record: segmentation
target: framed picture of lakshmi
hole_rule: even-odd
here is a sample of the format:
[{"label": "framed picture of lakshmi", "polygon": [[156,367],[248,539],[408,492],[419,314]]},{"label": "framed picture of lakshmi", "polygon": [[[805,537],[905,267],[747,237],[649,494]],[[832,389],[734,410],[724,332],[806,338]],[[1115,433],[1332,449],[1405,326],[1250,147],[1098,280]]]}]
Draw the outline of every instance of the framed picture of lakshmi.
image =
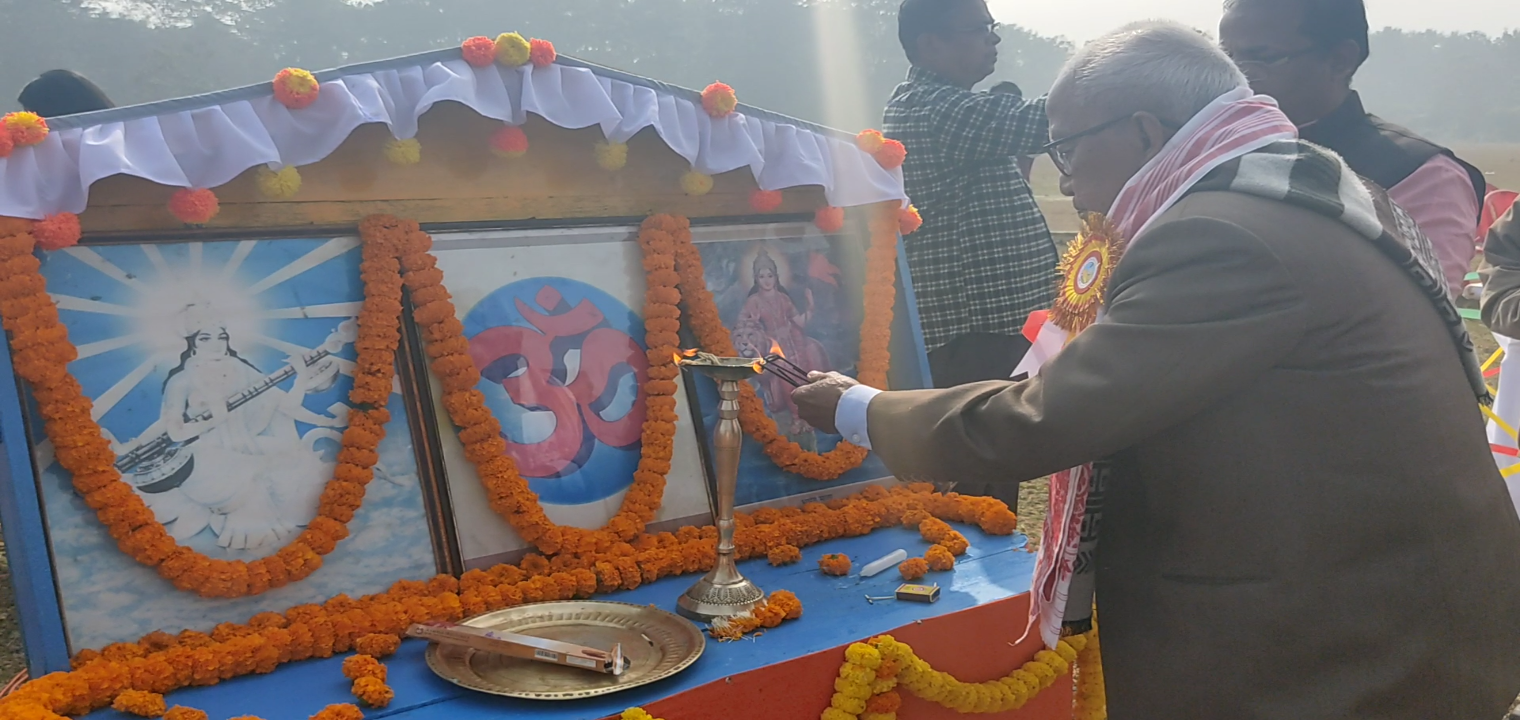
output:
[{"label": "framed picture of lakshmi", "polygon": [[[741,356],[758,358],[778,353],[803,372],[834,371],[855,377],[860,371],[865,289],[866,234],[862,233],[824,234],[809,222],[693,229],[693,238],[702,259],[706,283],[733,346]],[[890,472],[873,454],[834,481],[822,482],[786,472],[767,456],[764,447],[747,434],[741,455],[736,506],[793,504],[832,497],[853,486],[890,479]],[[890,351],[889,385],[895,390],[930,387],[925,353],[904,258],[899,251]],[[843,439],[817,430],[800,419],[791,398],[792,386],[776,374],[764,373],[749,381],[769,418],[776,423],[778,433],[808,453],[828,453]],[[704,377],[689,377],[703,441],[710,452],[718,398],[715,384]]]}]

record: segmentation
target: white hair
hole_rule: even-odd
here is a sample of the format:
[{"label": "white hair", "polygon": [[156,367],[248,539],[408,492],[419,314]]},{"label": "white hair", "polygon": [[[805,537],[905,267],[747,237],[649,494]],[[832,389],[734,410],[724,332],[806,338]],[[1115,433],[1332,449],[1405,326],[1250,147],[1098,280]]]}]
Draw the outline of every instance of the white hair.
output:
[{"label": "white hair", "polygon": [[1246,78],[1229,57],[1201,32],[1178,23],[1167,21],[1145,21],[1130,24],[1090,42],[1077,51],[1058,76],[1056,86],[1066,86],[1076,104],[1082,107],[1097,107],[1114,114],[1129,112],[1150,112],[1165,121],[1180,124],[1186,122],[1221,95],[1248,85]]}]

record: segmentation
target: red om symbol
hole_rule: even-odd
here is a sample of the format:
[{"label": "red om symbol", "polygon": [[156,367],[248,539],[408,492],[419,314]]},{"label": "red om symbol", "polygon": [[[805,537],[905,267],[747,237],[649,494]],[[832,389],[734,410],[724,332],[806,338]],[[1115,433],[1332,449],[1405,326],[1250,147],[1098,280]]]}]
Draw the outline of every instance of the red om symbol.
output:
[{"label": "red om symbol", "polygon": [[[510,454],[524,477],[553,478],[576,472],[587,462],[597,442],[623,449],[640,441],[645,412],[644,386],[648,379],[648,362],[644,351],[629,335],[607,325],[604,315],[587,299],[569,309],[559,291],[546,285],[535,295],[535,302],[550,313],[541,313],[519,299],[515,300],[516,308],[532,327],[501,326],[485,330],[469,340],[471,357],[485,378],[501,384],[514,403],[529,410],[552,413],[556,426],[547,440],[531,444],[517,443],[502,433]],[[635,376],[637,392],[633,406],[620,419],[608,420],[601,415],[616,396],[619,381],[631,372]],[[567,352],[579,349],[579,367],[568,384]]]}]

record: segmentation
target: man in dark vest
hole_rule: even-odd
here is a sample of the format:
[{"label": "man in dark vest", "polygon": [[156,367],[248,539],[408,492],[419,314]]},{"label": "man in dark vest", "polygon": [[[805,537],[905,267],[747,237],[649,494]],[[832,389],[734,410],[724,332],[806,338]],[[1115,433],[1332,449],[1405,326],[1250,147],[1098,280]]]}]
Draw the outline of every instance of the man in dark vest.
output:
[{"label": "man in dark vest", "polygon": [[1476,230],[1486,186],[1483,173],[1445,148],[1367,112],[1351,86],[1353,76],[1369,55],[1368,24],[1363,0],[1226,0],[1219,42],[1246,75],[1255,91],[1274,97],[1291,120],[1299,126],[1301,138],[1335,151],[1359,174],[1382,186],[1415,220],[1434,245],[1451,295],[1459,295],[1476,253]]}]

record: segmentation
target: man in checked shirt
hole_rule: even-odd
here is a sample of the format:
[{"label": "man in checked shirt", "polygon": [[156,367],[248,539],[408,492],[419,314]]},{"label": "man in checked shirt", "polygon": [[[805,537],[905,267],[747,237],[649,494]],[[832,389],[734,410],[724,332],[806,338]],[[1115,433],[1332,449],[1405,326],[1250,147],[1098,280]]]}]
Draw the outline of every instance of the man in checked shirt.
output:
[{"label": "man in checked shirt", "polygon": [[[897,87],[884,113],[883,133],[904,143],[909,151],[904,171],[907,192],[925,219],[922,228],[906,240],[906,250],[934,382],[940,388],[1009,377],[1030,345],[1021,332],[1029,313],[1050,307],[1059,253],[1020,166],[1020,159],[1041,153],[1049,137],[1044,98],[1026,102],[1018,92],[978,92],[970,89],[993,73],[997,60],[998,28],[983,0],[903,0],[899,12],[899,38],[912,66],[906,81]],[[1017,487],[999,487],[998,498],[1017,508]],[[964,492],[984,495],[983,488],[960,488]]]}]

